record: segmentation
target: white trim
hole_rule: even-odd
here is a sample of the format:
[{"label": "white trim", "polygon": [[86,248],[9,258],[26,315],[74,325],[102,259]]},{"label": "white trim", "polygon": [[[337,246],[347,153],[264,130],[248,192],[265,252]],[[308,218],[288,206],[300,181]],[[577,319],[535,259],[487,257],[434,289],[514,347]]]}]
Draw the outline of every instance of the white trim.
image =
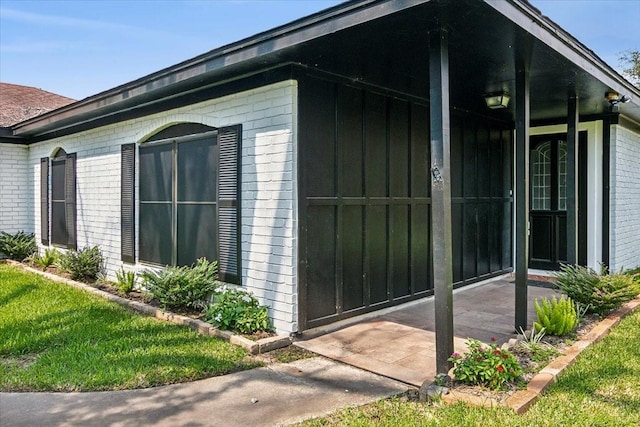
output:
[{"label": "white trim", "polygon": [[[603,169],[602,165],[603,145],[603,126],[602,121],[579,123],[579,131],[587,131],[588,156],[587,175],[588,182],[587,187],[587,265],[592,268],[598,270],[602,261],[602,210],[603,196],[602,189]],[[559,124],[530,128],[529,135],[534,136],[561,133],[567,133],[567,124]],[[514,208],[512,229],[513,237],[513,258],[515,261],[515,251],[517,236],[515,232],[516,217]],[[514,157],[514,183],[515,181],[515,155]],[[514,207],[516,202],[516,197],[514,193]],[[513,152],[515,153],[515,138]]]}]

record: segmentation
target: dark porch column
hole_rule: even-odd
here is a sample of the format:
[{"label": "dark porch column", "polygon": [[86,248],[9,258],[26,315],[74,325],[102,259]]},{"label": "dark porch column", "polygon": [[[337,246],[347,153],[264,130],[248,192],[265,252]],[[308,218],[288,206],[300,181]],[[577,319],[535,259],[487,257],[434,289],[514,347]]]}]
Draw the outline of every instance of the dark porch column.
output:
[{"label": "dark porch column", "polygon": [[530,122],[529,83],[529,73],[528,64],[521,62],[516,70],[515,122],[516,138],[515,157],[516,161],[515,170],[515,181],[516,243],[515,247],[516,269],[515,312],[515,324],[516,332],[518,328],[527,329],[527,297],[529,213],[529,126]]},{"label": "dark porch column", "polygon": [[447,361],[454,349],[453,315],[452,257],[451,204],[450,159],[450,127],[448,37],[447,32],[441,28],[430,32],[429,65],[431,156],[431,190],[433,265],[435,304],[436,349],[437,373],[447,373],[451,364]]},{"label": "dark porch column", "polygon": [[576,162],[577,156],[579,132],[578,127],[579,123],[578,104],[578,99],[576,95],[571,95],[568,100],[567,131],[567,164],[566,187],[566,206],[567,218],[566,222],[567,252],[567,262],[570,264],[577,264],[577,184],[576,178],[577,174]]}]

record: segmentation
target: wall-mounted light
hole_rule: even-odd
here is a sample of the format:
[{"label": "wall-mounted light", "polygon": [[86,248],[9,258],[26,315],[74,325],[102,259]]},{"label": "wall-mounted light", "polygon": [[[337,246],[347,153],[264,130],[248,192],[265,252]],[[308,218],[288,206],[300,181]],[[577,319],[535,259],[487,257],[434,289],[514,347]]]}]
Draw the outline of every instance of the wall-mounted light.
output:
[{"label": "wall-mounted light", "polygon": [[605,93],[605,98],[610,104],[610,110],[615,113],[618,109],[618,103],[627,103],[631,101],[631,97],[627,95],[620,96],[617,92],[613,91],[609,91]]},{"label": "wall-mounted light", "polygon": [[502,109],[507,108],[510,100],[510,96],[507,92],[501,91],[503,92],[499,92],[489,93],[484,95],[485,102],[487,107],[491,109]]}]

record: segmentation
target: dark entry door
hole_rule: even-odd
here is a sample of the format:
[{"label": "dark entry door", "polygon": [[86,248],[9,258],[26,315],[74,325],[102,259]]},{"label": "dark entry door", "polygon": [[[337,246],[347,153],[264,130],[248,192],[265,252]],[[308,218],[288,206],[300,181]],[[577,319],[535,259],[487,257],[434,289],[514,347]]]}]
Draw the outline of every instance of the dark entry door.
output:
[{"label": "dark entry door", "polygon": [[[529,266],[536,269],[553,270],[559,269],[561,263],[567,263],[567,185],[567,151],[566,134],[549,135],[531,137],[530,170],[530,231]],[[580,132],[578,152],[578,263],[584,265],[586,261],[586,169],[587,161],[586,132]]]}]

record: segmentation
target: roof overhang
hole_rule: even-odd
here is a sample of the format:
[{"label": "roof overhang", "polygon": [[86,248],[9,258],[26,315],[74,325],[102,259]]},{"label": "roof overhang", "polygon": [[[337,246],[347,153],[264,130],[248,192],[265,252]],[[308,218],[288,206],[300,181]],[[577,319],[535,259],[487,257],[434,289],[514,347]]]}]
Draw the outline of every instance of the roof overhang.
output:
[{"label": "roof overhang", "polygon": [[[122,112],[139,109],[165,100],[264,72],[286,63],[325,71],[364,83],[385,86],[420,97],[428,97],[427,51],[424,47],[429,29],[443,24],[451,33],[451,68],[451,96],[463,105],[465,96],[479,97],[477,93],[497,88],[509,90],[513,85],[514,57],[530,49],[532,68],[532,119],[546,119],[562,116],[562,102],[566,102],[567,91],[574,90],[584,102],[581,106],[583,116],[607,113],[604,91],[611,90],[632,96],[632,101],[620,112],[640,123],[640,90],[629,83],[587,48],[525,1],[519,0],[496,1],[402,0],[359,0],[345,3],[274,29],[220,48],[139,79],[13,126],[13,137],[39,140],[70,132],[80,125],[86,127]],[[370,72],[373,67],[387,67],[390,71]],[[477,108],[474,100],[463,108]]]}]

